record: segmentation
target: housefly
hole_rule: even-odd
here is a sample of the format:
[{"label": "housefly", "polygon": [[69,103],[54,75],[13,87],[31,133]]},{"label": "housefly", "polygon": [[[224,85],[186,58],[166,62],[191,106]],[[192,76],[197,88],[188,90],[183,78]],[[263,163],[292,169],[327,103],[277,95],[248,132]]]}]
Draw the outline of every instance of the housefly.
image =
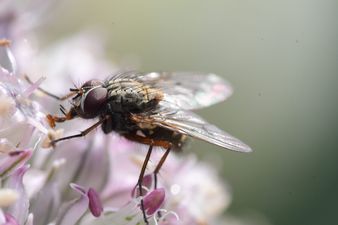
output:
[{"label": "housefly", "polygon": [[[206,121],[191,111],[218,103],[229,97],[233,93],[230,85],[215,74],[178,72],[174,73],[164,72],[141,73],[132,71],[116,74],[103,81],[94,79],[86,82],[79,88],[70,88],[70,93],[61,98],[54,96],[43,90],[47,94],[60,100],[71,98],[72,106],[68,112],[61,106],[62,116],[47,115],[47,119],[51,127],[55,127],[55,124],[76,118],[90,119],[99,118],[98,122],[79,134],[61,138],[52,141],[52,145],[64,140],[84,136],[100,125],[104,133],[115,132],[132,141],[149,145],[149,149],[142,167],[137,184],[142,196],[142,181],[153,147],[158,146],[167,149],[154,171],[155,189],[157,185],[157,175],[165,160],[171,150],[180,150],[188,137],[199,139],[219,146],[225,149],[241,152],[252,152],[251,148],[239,140]],[[146,215],[141,204],[145,221],[147,221]]]}]

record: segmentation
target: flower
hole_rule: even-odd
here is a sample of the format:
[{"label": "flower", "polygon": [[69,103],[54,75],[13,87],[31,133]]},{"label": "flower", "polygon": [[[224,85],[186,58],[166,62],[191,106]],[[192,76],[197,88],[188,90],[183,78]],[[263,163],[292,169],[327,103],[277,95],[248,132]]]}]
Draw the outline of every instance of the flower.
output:
[{"label": "flower", "polygon": [[[6,11],[0,11],[0,38],[11,38],[11,45],[7,46],[5,41],[0,47],[0,205],[0,224],[11,224],[40,225],[51,224],[55,225],[122,224],[145,224],[142,207],[150,224],[172,225],[177,224],[216,224],[221,213],[230,204],[231,196],[226,185],[221,181],[212,167],[199,162],[194,156],[176,156],[173,152],[169,156],[159,174],[158,181],[158,188],[154,190],[153,171],[164,152],[159,148],[153,153],[142,184],[142,197],[136,185],[147,146],[133,143],[113,133],[106,135],[100,130],[94,131],[84,137],[63,142],[54,147],[49,145],[51,140],[87,128],[93,121],[74,120],[63,125],[61,130],[50,130],[45,118],[47,113],[57,113],[58,103],[37,90],[42,87],[56,94],[66,93],[73,82],[82,82],[95,77],[104,79],[107,74],[117,71],[117,66],[111,64],[106,58],[101,38],[91,32],[84,32],[50,46],[46,49],[33,50],[28,39],[22,41],[18,33],[25,31],[25,37],[35,36],[30,30],[23,29],[25,24],[19,12],[28,5],[18,9],[16,4],[6,0]],[[30,15],[31,21],[36,21],[36,11],[28,11],[26,15]],[[34,81],[31,85],[23,79],[23,74],[27,74]],[[41,74],[49,75],[46,80]],[[36,0],[32,2],[42,3]]]},{"label": "flower", "polygon": [[30,0],[31,1],[8,0],[1,0],[0,17],[0,38],[6,38],[12,40],[16,40],[28,33],[31,33],[32,29],[38,26],[47,21],[47,19],[50,13],[50,8],[54,5],[56,1]]},{"label": "flower", "polygon": [[[2,143],[8,142],[7,147],[10,143],[15,145],[20,143],[21,146],[25,146],[29,140],[29,137],[33,135],[34,131],[37,130],[42,133],[46,133],[47,131],[46,123],[44,121],[45,115],[41,111],[40,105],[36,102],[28,98],[31,93],[35,90],[42,79],[40,79],[37,83],[30,86],[24,86],[20,81],[15,78],[15,74],[10,72],[3,68],[0,68],[0,99],[2,99],[0,106],[1,110],[0,119],[0,133],[3,136],[12,136],[11,133],[16,133],[17,138],[16,142],[2,139]],[[25,133],[19,133],[21,132],[27,132]]]}]

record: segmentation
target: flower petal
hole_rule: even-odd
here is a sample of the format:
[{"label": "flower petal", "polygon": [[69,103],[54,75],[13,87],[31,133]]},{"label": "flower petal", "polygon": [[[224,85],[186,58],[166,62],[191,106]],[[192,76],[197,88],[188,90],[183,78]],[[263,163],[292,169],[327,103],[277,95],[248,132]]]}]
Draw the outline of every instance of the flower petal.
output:
[{"label": "flower petal", "polygon": [[86,192],[83,187],[80,186],[76,184],[70,184],[71,188],[76,191],[81,195],[81,197],[68,203],[63,206],[57,218],[56,224],[59,225],[74,225],[86,212],[88,208],[89,203],[89,199]]},{"label": "flower petal", "polygon": [[26,97],[30,96],[34,91],[38,89],[38,88],[41,84],[46,78],[45,77],[41,77],[38,81],[35,82],[31,85],[25,90],[23,91],[22,95]]},{"label": "flower petal", "polygon": [[27,220],[26,221],[25,225],[33,225],[34,223],[33,222],[34,216],[31,212],[28,216]]},{"label": "flower petal", "polygon": [[86,187],[92,187],[96,190],[102,190],[104,186],[107,182],[109,172],[111,172],[110,169],[108,151],[107,145],[101,143],[107,143],[108,139],[106,135],[99,131],[92,137],[89,137],[89,142],[86,146],[86,151],[83,155],[80,165],[80,169],[78,175],[74,181],[79,184]]},{"label": "flower petal", "polygon": [[5,69],[9,71],[11,72],[9,73],[15,73],[17,69],[16,62],[16,61],[14,57],[12,52],[8,46],[0,46],[0,67]]},{"label": "flower petal", "polygon": [[6,221],[5,214],[1,208],[0,209],[0,224],[5,224]]},{"label": "flower petal", "polygon": [[5,138],[0,138],[0,153],[10,153],[8,152],[15,151],[16,149],[16,147]]},{"label": "flower petal", "polygon": [[9,188],[13,189],[17,191],[19,196],[17,201],[16,202],[16,203],[9,207],[8,212],[10,214],[18,221],[18,224],[24,224],[27,218],[28,214],[29,205],[30,205],[28,197],[27,197],[23,183],[23,177],[26,171],[27,171],[29,167],[30,166],[26,165],[17,169],[8,179],[7,184],[6,182],[6,187]]},{"label": "flower petal", "polygon": [[30,150],[24,150],[22,151],[13,151],[11,152],[5,157],[0,160],[0,177],[5,177],[9,176],[19,167],[20,167],[27,162],[27,160],[31,157],[32,153]]},{"label": "flower petal", "polygon": [[57,151],[54,151],[50,161],[62,158],[67,159],[65,165],[60,170],[58,180],[60,183],[60,187],[65,190],[66,195],[66,199],[73,199],[75,195],[66,188],[70,182],[75,183],[84,187],[91,187],[101,193],[101,191],[107,182],[108,174],[112,172],[109,164],[108,149],[103,143],[107,142],[108,137],[98,132],[92,136],[88,136],[85,140],[81,138],[62,143],[57,146]]},{"label": "flower petal", "polygon": [[[139,202],[137,201],[132,201],[128,203],[128,204],[121,208],[117,211],[107,211],[97,219],[93,220],[93,217],[85,217],[84,219],[84,223],[81,224],[84,225],[93,225],[91,224],[100,225],[109,225],[113,223],[115,224],[122,225],[139,225],[144,224],[143,221],[143,216],[138,206]],[[149,223],[152,224],[154,223]]]},{"label": "flower petal", "polygon": [[[45,184],[42,189],[38,191],[36,196],[30,200],[32,205],[31,211],[34,215],[35,219],[34,220],[34,225],[44,225],[49,223],[53,221],[57,215],[60,208],[61,202],[61,190],[58,182],[55,178],[59,171],[59,167],[63,164],[61,159],[58,161],[53,163],[52,166],[53,166],[49,173],[46,175],[46,179]],[[36,188],[40,188],[38,185]],[[36,190],[32,191],[35,192]]]},{"label": "flower petal", "polygon": [[7,213],[6,212],[5,217],[6,221],[4,225],[19,225],[19,224],[13,216]]}]

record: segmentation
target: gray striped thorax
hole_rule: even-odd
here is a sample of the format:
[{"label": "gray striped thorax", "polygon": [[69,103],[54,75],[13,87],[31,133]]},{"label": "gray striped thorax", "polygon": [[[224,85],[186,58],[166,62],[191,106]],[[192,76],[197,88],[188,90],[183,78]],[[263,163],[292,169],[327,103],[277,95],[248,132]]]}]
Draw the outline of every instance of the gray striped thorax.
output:
[{"label": "gray striped thorax", "polygon": [[108,92],[108,104],[110,104],[113,111],[118,112],[125,112],[123,111],[134,112],[143,111],[150,108],[154,106],[161,100],[163,95],[161,91],[157,89],[150,88],[149,86],[137,81],[130,79],[115,79],[109,81],[106,85]]}]

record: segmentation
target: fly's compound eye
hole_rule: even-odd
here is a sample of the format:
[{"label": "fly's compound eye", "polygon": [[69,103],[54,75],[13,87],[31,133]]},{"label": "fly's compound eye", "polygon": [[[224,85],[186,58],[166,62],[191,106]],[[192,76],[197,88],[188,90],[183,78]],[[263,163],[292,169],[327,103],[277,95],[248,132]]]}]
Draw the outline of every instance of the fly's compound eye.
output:
[{"label": "fly's compound eye", "polygon": [[82,96],[81,107],[82,110],[84,114],[87,118],[93,118],[97,116],[100,112],[104,106],[107,100],[107,89],[102,87],[97,87],[89,90]]},{"label": "fly's compound eye", "polygon": [[93,80],[86,81],[82,86],[82,88],[89,89],[97,86],[101,86],[103,83],[102,81],[95,79],[91,79]]}]

